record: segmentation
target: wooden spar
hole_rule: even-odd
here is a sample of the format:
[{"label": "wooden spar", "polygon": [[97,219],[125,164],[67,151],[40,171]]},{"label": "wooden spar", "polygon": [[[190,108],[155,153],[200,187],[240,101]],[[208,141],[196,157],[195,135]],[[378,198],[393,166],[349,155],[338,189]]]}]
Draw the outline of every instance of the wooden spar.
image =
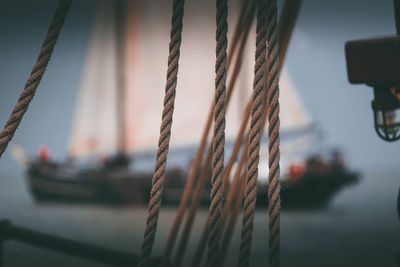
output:
[{"label": "wooden spar", "polygon": [[299,12],[301,6],[302,0],[285,0],[284,4],[280,15],[278,28],[279,36],[279,69],[281,69],[286,55],[287,50],[292,34]]},{"label": "wooden spar", "polygon": [[400,35],[400,0],[394,0],[393,3],[394,1],[394,5],[395,19],[396,29],[397,35]]},{"label": "wooden spar", "polygon": [[115,33],[116,43],[115,47],[116,51],[116,92],[117,96],[116,99],[117,131],[116,137],[117,139],[117,152],[120,154],[126,154],[126,146],[125,135],[126,129],[125,104],[126,96],[125,67],[126,49],[125,45],[126,41],[126,10],[127,4],[125,0],[114,0],[115,11]]},{"label": "wooden spar", "polygon": [[[196,176],[201,166],[201,162],[207,139],[211,126],[213,117],[214,107],[214,103],[212,103],[210,109],[205,127],[204,126],[202,137],[189,175],[185,184],[185,188],[181,198],[175,218],[175,220],[170,231],[163,255],[163,264],[165,264],[169,261],[179,229],[180,228],[193,185],[194,185]],[[230,67],[237,43],[239,43],[239,39],[244,32],[248,32],[248,28],[250,27],[253,15],[252,13],[255,5],[253,0],[248,6],[245,1],[242,8],[239,22],[243,20],[240,19],[243,18],[244,25],[248,25],[244,30],[242,23],[237,24],[234,33],[234,39],[229,50],[228,61],[228,68]],[[229,83],[227,91],[227,104],[228,106],[232,94],[233,88],[241,66],[240,62],[236,62],[231,80]],[[238,58],[243,51],[244,44],[238,50]],[[205,167],[203,163],[203,169],[209,167],[208,163]],[[247,33],[245,37],[241,42],[246,41]],[[193,203],[191,205],[197,207],[197,204]],[[186,222],[190,225],[190,220]],[[182,254],[184,253],[177,252],[177,254]],[[245,17],[248,20],[244,20]]]},{"label": "wooden spar", "polygon": [[[280,15],[279,26],[279,39],[280,43],[279,58],[279,64],[281,69],[287,50],[300,8],[302,0],[291,0],[293,1],[286,0],[282,11]],[[244,190],[245,183],[241,182],[239,193],[237,186],[230,186],[227,193],[227,198],[224,204],[222,215],[223,219],[222,228],[226,224],[229,209],[238,209],[237,204],[240,207],[241,200],[244,194],[236,195]],[[196,249],[194,259],[193,257],[192,266],[199,266],[200,264],[208,234],[208,228],[205,226],[199,243]],[[226,235],[232,234],[238,214],[235,210],[231,218],[227,229],[223,238],[222,245],[225,246],[229,246],[230,239]],[[241,178],[242,169],[246,167],[245,161],[247,150],[247,141],[245,147],[242,151],[241,161],[236,172],[234,180]],[[251,98],[245,112],[242,125],[247,125],[249,117]],[[265,126],[267,117],[267,108],[265,104],[263,114],[262,130]],[[227,248],[224,248],[221,254],[220,263],[221,265],[223,262]],[[234,149],[230,159],[235,159],[239,149]],[[234,207],[232,207],[233,196],[241,199],[236,201],[240,204],[235,203]],[[234,181],[234,185],[239,185],[239,182]],[[225,175],[229,177],[228,171],[226,170]],[[242,138],[240,132],[237,138]],[[208,219],[205,223],[208,224]],[[237,143],[237,139],[235,143]]]}]

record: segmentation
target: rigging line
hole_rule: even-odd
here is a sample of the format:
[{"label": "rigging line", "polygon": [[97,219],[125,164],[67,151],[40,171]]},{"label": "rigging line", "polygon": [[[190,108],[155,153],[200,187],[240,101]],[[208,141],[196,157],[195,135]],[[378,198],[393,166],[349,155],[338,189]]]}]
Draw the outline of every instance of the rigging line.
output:
[{"label": "rigging line", "polygon": [[[182,262],[187,246],[187,244],[194,220],[199,201],[204,188],[204,186],[209,176],[209,167],[205,168],[202,168],[192,199],[190,207],[188,212],[187,219],[183,228],[181,239],[178,246],[174,261],[174,266],[178,267],[181,266]],[[213,154],[211,148],[207,154],[204,166],[210,166],[211,160]]]},{"label": "rigging line", "polygon": [[[199,197],[197,197],[203,190],[205,182],[207,178],[208,173],[207,173],[210,162],[206,160],[206,162],[203,166],[201,175],[200,175],[199,179],[190,208],[186,222],[182,233],[182,237],[178,247],[177,253],[175,257],[176,258],[175,265],[176,267],[180,259],[183,258],[183,253],[185,252],[188,239],[191,231],[199,200]],[[199,247],[197,248],[195,256],[192,262],[192,266],[196,264],[196,262],[200,262],[205,248],[205,244],[208,237],[209,216],[205,223],[205,230],[203,230]],[[222,230],[227,212],[223,208],[221,218],[221,228]],[[210,149],[207,155],[207,160],[212,154],[212,150]],[[228,204],[224,202],[224,208]],[[224,179],[226,176],[226,171],[224,174]],[[244,123],[245,126],[248,123]],[[226,185],[224,182],[224,186]],[[230,156],[233,157],[233,155]]]},{"label": "rigging line", "polygon": [[235,26],[235,30],[232,39],[233,40],[230,44],[228,57],[227,62],[227,68],[229,69],[230,66],[232,62],[234,55],[232,52],[236,51],[236,47],[239,42],[241,36],[243,32],[246,32],[245,28],[246,24],[246,20],[248,19],[248,12],[252,10],[253,8],[253,2],[255,1],[251,1],[250,5],[248,4],[249,0],[242,0],[242,5],[238,19]]},{"label": "rigging line", "polygon": [[400,35],[400,0],[395,0],[393,1],[394,7],[395,17],[395,21],[396,31],[397,35]]},{"label": "rigging line", "polygon": [[[207,178],[208,172],[210,165],[206,159],[206,163],[204,163],[199,177],[197,182],[185,224],[183,230],[176,254],[174,263],[177,264],[184,255],[187,245],[188,240],[192,227],[193,222],[196,214],[196,210],[198,206],[199,198],[194,196],[200,195],[204,188],[204,185]],[[228,91],[232,91],[236,81],[241,68],[244,48],[246,44],[247,38],[252,20],[250,16],[250,22],[248,17],[245,23],[246,25],[244,35],[240,41],[240,45],[232,76],[228,87]],[[228,182],[229,174],[235,159],[238,150],[242,141],[244,129],[241,130],[242,133],[236,138],[235,147],[230,157],[230,159],[225,169],[223,180],[223,185],[226,186]],[[212,156],[212,146],[209,146],[207,154],[207,158]],[[242,124],[241,128],[246,128],[247,121]],[[205,223],[208,225],[208,219]]]},{"label": "rigging line", "polygon": [[246,182],[244,200],[244,208],[243,218],[238,266],[249,266],[254,218],[255,214],[255,208],[257,192],[257,186],[258,170],[261,129],[262,111],[263,97],[265,90],[265,70],[266,48],[267,27],[266,26],[267,15],[266,10],[266,4],[264,0],[257,0],[257,17],[256,40],[256,46],[254,72],[253,92],[251,114],[251,122],[249,134],[248,160],[247,167]]},{"label": "rigging line", "polygon": [[283,63],[286,55],[287,50],[297,18],[299,13],[302,2],[302,0],[285,0],[284,4],[280,15],[278,27],[279,34],[278,39],[279,37],[279,68],[281,69]]},{"label": "rigging line", "polygon": [[35,94],[36,90],[40,83],[52,54],[60,32],[71,5],[71,0],[60,0],[48,30],[40,52],[36,62],[26,83],[24,89],[19,98],[17,103],[14,108],[0,135],[0,158],[6,149],[21,121],[23,116],[27,110],[29,105]]},{"label": "rigging line", "polygon": [[[244,28],[244,35],[242,38],[234,71],[232,77],[236,80],[240,71],[242,65],[243,57],[243,52],[247,43],[248,37],[253,20],[255,9],[255,2],[256,1],[252,0],[250,9],[246,20],[244,20],[245,27]],[[225,186],[227,185],[230,173],[243,140],[243,136],[247,123],[248,119],[244,119],[240,128],[239,133],[235,141],[233,149],[230,157],[226,165],[225,170],[223,181]],[[250,101],[246,107],[244,117],[249,116],[247,113],[250,114]],[[234,86],[234,83],[230,83],[229,87]]]},{"label": "rigging line", "polygon": [[[243,139],[244,131],[245,131],[250,114],[251,100],[250,100],[247,105],[239,132],[235,140],[234,146],[232,152],[228,161],[226,165],[224,174],[223,179],[223,183],[224,187],[228,185],[228,181],[230,174],[231,170],[236,159],[237,153],[239,152]],[[232,73],[233,77],[237,77],[239,73],[242,64],[243,51],[245,47],[250,28],[252,24],[254,15],[255,7],[255,1],[251,1],[250,8],[246,15],[247,19],[243,21],[245,25],[244,35],[242,38],[237,60],[233,74]],[[201,238],[198,245],[196,249],[195,255],[192,261],[192,266],[198,266],[203,254],[205,248],[205,244],[208,236],[208,230],[209,218],[207,218],[205,225],[202,232]],[[228,211],[227,206],[229,206],[231,202],[231,191],[229,186],[229,188],[226,202],[224,204],[222,214],[222,229]],[[230,86],[234,86],[232,83]]]},{"label": "rigging line", "polygon": [[279,102],[279,47],[278,35],[277,14],[277,7],[276,0],[268,1],[267,15],[268,19],[267,38],[268,45],[267,52],[268,86],[268,131],[269,141],[268,148],[269,152],[268,199],[269,227],[269,262],[272,267],[280,267],[280,183],[279,179],[280,173],[280,168],[279,164],[280,156],[280,137],[279,132],[280,122],[279,113],[280,109]]},{"label": "rigging line", "polygon": [[209,218],[207,217],[206,223],[205,223],[203,228],[201,237],[199,243],[197,247],[194,255],[192,259],[191,264],[192,267],[196,267],[200,266],[203,255],[203,253],[205,249],[208,236],[208,228]]},{"label": "rigging line", "polygon": [[[205,248],[205,244],[208,236],[208,232],[209,216],[205,222],[205,226],[203,230],[199,244],[196,249],[195,255],[192,262],[192,266],[199,266]],[[225,221],[227,216],[234,196],[236,191],[236,178],[234,178],[233,181],[228,190],[227,196],[223,206],[221,218],[221,229],[225,228],[224,227]],[[241,141],[243,137],[247,124],[248,120],[250,116],[250,109],[251,105],[247,105],[241,127],[238,135],[234,144],[238,143],[240,148]],[[224,186],[227,186],[228,179],[230,175],[231,167],[228,172],[228,167],[226,167],[224,174]],[[230,154],[230,159],[235,159],[239,149],[237,151],[233,151],[231,155]],[[241,169],[241,163],[239,162],[238,168]],[[243,152],[246,148],[246,144],[243,150]]]},{"label": "rigging line", "polygon": [[[279,25],[279,35],[282,39],[281,43],[285,48],[279,51],[279,67],[282,67],[283,60],[286,54],[290,39],[301,4],[301,0],[296,0],[292,1],[285,1],[283,9],[280,16]],[[221,247],[223,248],[221,251],[221,259],[220,264],[223,264],[230,241],[240,209],[241,200],[242,196],[236,198],[232,213],[226,230],[223,237]],[[267,118],[268,110],[267,105],[264,105],[262,124],[262,131],[264,130]],[[233,195],[237,196],[236,190],[232,190]],[[242,151],[246,151],[246,146]],[[266,85],[267,87],[268,82],[266,79]],[[240,191],[241,193],[243,189],[241,187]],[[228,205],[229,191],[227,201]],[[263,102],[267,102],[265,98]],[[239,161],[239,169],[241,169]],[[267,97],[266,93],[264,97]]]},{"label": "rigging line", "polygon": [[[220,254],[220,265],[222,265],[224,261],[226,254],[236,222],[238,216],[240,211],[241,205],[243,200],[243,196],[246,184],[246,179],[242,179],[246,176],[246,166],[247,156],[249,144],[249,133],[247,133],[246,138],[246,142],[242,152],[234,178],[230,191],[232,191],[232,196],[235,197],[231,216],[228,223],[227,228],[222,239],[222,243],[221,247],[223,247]],[[262,108],[263,108],[261,127],[261,137],[264,131],[267,120],[268,114],[268,108],[265,103]],[[226,213],[228,213],[231,207],[231,203],[229,206],[227,205],[223,207],[226,208]],[[267,101],[267,94],[268,93],[264,92],[264,103],[268,102]],[[240,175],[241,171],[244,172]],[[228,204],[228,201],[225,202]]]},{"label": "rigging line", "polygon": [[[237,191],[239,187],[239,183],[240,173],[243,168],[245,161],[247,158],[246,154],[247,152],[248,142],[246,142],[243,149],[233,180],[228,190],[227,198],[224,203],[221,218],[221,229],[223,229],[232,204],[233,200],[237,194]],[[201,260],[205,248],[205,244],[208,236],[208,228],[209,218],[206,219],[205,225],[202,232],[201,238],[198,245],[196,249],[195,255],[192,261],[192,266],[194,267],[200,265]],[[248,105],[245,112],[244,118],[242,122],[241,129],[236,140],[242,139],[243,135],[242,130],[246,128],[248,120],[250,116],[250,109],[251,105]],[[222,247],[221,254],[224,249],[222,243],[221,249]],[[236,157],[232,152],[231,157]],[[227,173],[225,171],[224,175]],[[251,104],[251,101],[248,103]]]},{"label": "rigging line", "polygon": [[[232,209],[231,215],[227,223],[226,229],[221,241],[221,250],[219,258],[219,266],[223,266],[229,246],[229,244],[233,235],[233,231],[235,227],[238,215],[241,209],[241,206],[245,189],[247,172],[247,168],[239,168],[242,172],[237,171],[237,175],[236,182],[238,186],[235,195],[235,200]],[[244,158],[244,162],[242,166],[247,166],[247,151],[248,145],[246,148],[243,152]]]},{"label": "rigging line", "polygon": [[[279,67],[281,68],[285,57],[290,40],[300,8],[302,0],[287,0],[284,2],[284,6],[280,16],[279,25],[280,50],[279,51]],[[225,173],[230,173],[230,169],[231,169],[234,163],[240,145],[237,146],[237,142],[241,144],[241,140],[236,139],[232,154],[235,157],[231,157],[228,162],[225,169]],[[249,11],[253,14],[255,10],[255,1],[252,1],[251,10]],[[251,26],[251,22],[245,30],[246,38],[249,32],[248,30]],[[251,101],[250,99],[246,108],[250,109]],[[240,135],[242,139],[243,134],[240,129]],[[228,179],[229,175],[225,175],[224,179]],[[224,180],[224,185],[226,185],[228,181]],[[250,17],[252,22],[253,15]]]},{"label": "rigging line", "polygon": [[113,2],[115,11],[114,13],[115,21],[115,43],[116,41],[115,49],[116,61],[115,59],[117,77],[116,78],[116,88],[117,86],[116,95],[116,106],[117,142],[118,154],[126,154],[126,120],[125,116],[126,104],[126,100],[125,102],[127,91],[126,93],[125,70],[125,61],[126,53],[125,49],[126,31],[126,23],[127,15],[125,10],[127,9],[127,2],[124,0],[116,0]]},{"label": "rigging line", "polygon": [[225,129],[226,95],[226,65],[227,57],[226,53],[227,47],[227,40],[228,22],[227,24],[228,9],[227,0],[216,0],[216,7],[217,10],[216,15],[216,58],[215,71],[216,75],[215,82],[215,98],[214,121],[213,153],[212,166],[212,185],[210,197],[211,201],[209,212],[209,231],[207,257],[207,265],[210,267],[216,266],[218,262],[219,246],[219,241],[221,233],[220,224],[221,226],[221,215],[223,196],[223,184],[222,180],[224,171],[224,161]]},{"label": "rigging line", "polygon": [[[214,110],[214,103],[212,103],[208,116],[206,124],[203,131],[201,141],[195,156],[191,170],[187,179],[185,185],[172,227],[170,231],[163,255],[162,266],[166,265],[171,255],[178,232],[181,225],[186,207],[189,200],[192,189],[196,179],[201,162],[203,154],[207,141],[208,134],[211,127]],[[243,51],[243,42],[242,40],[238,53],[237,59],[235,63],[234,70],[227,89],[227,98],[226,103],[229,104],[237,78],[237,74],[240,72],[241,65],[237,60],[242,57]],[[239,43],[239,39],[242,35],[243,31],[247,35],[248,30],[247,27],[243,28],[240,23],[237,23],[234,31],[239,33],[233,38],[229,52],[229,58],[233,58],[233,54],[235,53],[236,43]],[[248,25],[247,21],[248,21],[250,15],[247,7],[249,1],[244,1],[240,16],[246,18],[244,25]],[[251,1],[250,10],[254,8],[253,1]],[[228,69],[230,66],[228,61]]]},{"label": "rigging line", "polygon": [[[302,0],[286,0],[282,11],[280,15],[279,26],[279,36],[282,41],[280,42],[284,49],[280,49],[279,56],[280,57],[279,66],[281,68],[283,63],[295,24],[301,5]],[[221,259],[220,264],[222,264],[224,260],[224,250],[229,246],[230,236],[233,232],[238,214],[239,214],[241,201],[242,196],[240,199],[236,199],[237,204],[234,204],[233,213],[229,221],[222,243],[223,250],[221,252]],[[201,238],[195,252],[192,262],[192,266],[195,267],[199,266],[202,258],[208,233],[208,227],[205,225],[202,232]],[[222,212],[222,226],[224,227],[226,221],[233,197],[237,195],[236,182],[234,178],[232,184],[229,188]],[[266,124],[268,110],[266,105],[264,105],[263,110],[262,130],[263,132]],[[241,122],[246,124],[250,115],[251,99],[249,99],[245,116],[247,115],[246,122]],[[229,160],[225,169],[225,175],[230,171],[229,167],[230,165]],[[233,150],[230,160],[236,158],[235,148]],[[244,166],[239,160],[238,167],[240,171]],[[267,103],[267,94],[264,95],[264,103]],[[247,153],[247,152],[246,143],[242,153]],[[237,205],[239,205],[239,211],[235,211]],[[269,83],[265,80],[265,87]],[[239,173],[233,177],[240,177]],[[239,136],[242,136],[240,129]],[[256,3],[253,0],[252,4]],[[254,4],[253,6],[253,13],[254,11]],[[208,224],[207,220],[205,224]],[[235,143],[238,141],[237,138]]]},{"label": "rigging line", "polygon": [[[224,223],[232,203],[232,200],[236,194],[236,190],[237,182],[236,184],[234,179],[230,186],[226,195],[226,199],[223,207],[222,216],[222,228],[224,227]],[[249,102],[247,106],[245,111],[244,118],[242,121],[242,124],[237,137],[236,141],[240,140],[240,144],[238,141],[239,147],[242,143],[243,137],[247,126],[250,115],[251,107],[251,102]],[[240,149],[236,149],[239,150],[235,153],[232,152],[230,159],[232,159],[236,160],[237,155]],[[225,177],[229,178],[230,176],[230,170],[229,169],[229,173],[228,172],[226,167],[225,173],[227,173],[228,173],[228,174],[223,177],[225,178]],[[246,149],[247,143],[245,143],[242,153]],[[244,139],[247,140],[247,137]]]},{"label": "rigging line", "polygon": [[167,77],[161,127],[155,166],[149,203],[148,208],[148,214],[145,231],[140,254],[138,266],[147,266],[150,258],[157,228],[157,224],[161,203],[161,199],[165,177],[165,170],[169,145],[171,130],[175,96],[177,82],[178,66],[180,51],[182,27],[182,23],[184,11],[184,0],[174,0],[172,13],[168,63]]}]

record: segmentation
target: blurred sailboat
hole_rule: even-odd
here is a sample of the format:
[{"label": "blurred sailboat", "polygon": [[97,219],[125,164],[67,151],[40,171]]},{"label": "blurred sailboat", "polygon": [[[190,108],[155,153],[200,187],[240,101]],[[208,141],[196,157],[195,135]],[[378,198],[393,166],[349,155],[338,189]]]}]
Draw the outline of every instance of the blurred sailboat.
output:
[{"label": "blurred sailboat", "polygon": [[[91,200],[111,202],[126,202],[143,201],[147,199],[151,185],[154,150],[158,140],[165,79],[165,69],[168,53],[167,46],[169,38],[169,17],[163,9],[167,9],[163,1],[157,1],[157,9],[152,1],[125,1],[101,0],[95,17],[77,100],[68,149],[68,160],[64,164],[52,161],[47,150],[42,148],[37,158],[28,162],[27,176],[30,188],[36,199],[45,200],[67,199],[72,200]],[[213,101],[215,32],[212,2],[194,1],[185,9],[185,19],[176,99],[168,165],[164,202],[179,201],[187,171],[206,119],[208,108]],[[338,158],[325,162],[319,157],[309,158],[317,139],[311,119],[301,102],[287,72],[283,71],[281,77],[281,99],[282,163],[283,177],[290,181],[282,184],[282,201],[290,200],[301,204],[302,194],[313,189],[318,191],[317,195],[308,194],[312,202],[322,203],[341,187],[355,180],[354,175],[347,172]],[[251,94],[255,46],[251,43],[246,46],[242,70],[227,113],[226,124],[227,154],[231,150],[233,142],[241,123],[247,100]],[[261,151],[260,176],[260,190],[264,190],[267,175],[266,151]],[[341,170],[340,178],[322,179],[332,176],[332,163],[336,164],[336,171]],[[255,30],[251,29],[249,40],[255,40]],[[297,165],[291,164],[296,156],[301,155],[301,160],[296,159]],[[208,201],[209,193],[205,193],[203,201]],[[317,171],[323,164],[325,169],[321,172]]]}]

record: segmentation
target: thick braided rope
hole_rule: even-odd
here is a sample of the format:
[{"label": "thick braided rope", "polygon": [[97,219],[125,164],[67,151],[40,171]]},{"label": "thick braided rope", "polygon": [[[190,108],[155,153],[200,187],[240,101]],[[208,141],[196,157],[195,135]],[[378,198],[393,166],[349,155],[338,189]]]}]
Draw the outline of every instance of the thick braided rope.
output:
[{"label": "thick braided rope", "polygon": [[26,83],[23,91],[19,98],[17,103],[12,112],[3,130],[0,135],[0,157],[1,157],[15,133],[21,121],[23,116],[27,110],[30,103],[33,98],[37,88],[39,85],[52,54],[55,45],[63,25],[71,4],[71,0],[61,0],[58,5],[48,30],[40,52],[35,65],[32,70],[29,78]]},{"label": "thick braided rope", "polygon": [[223,196],[223,189],[224,157],[225,129],[226,95],[226,79],[227,73],[226,69],[227,59],[227,36],[228,26],[227,21],[228,9],[227,0],[217,0],[216,5],[216,23],[217,27],[216,32],[216,61],[215,70],[216,74],[215,85],[215,99],[214,122],[213,153],[212,167],[213,165],[212,178],[211,201],[209,212],[209,232],[207,258],[207,266],[216,266],[218,261],[219,245],[219,241],[221,233],[221,215]]},{"label": "thick braided rope", "polygon": [[269,140],[268,150],[269,148],[269,175],[268,179],[269,183],[268,192],[268,210],[270,219],[269,222],[269,258],[270,266],[277,267],[280,265],[280,199],[280,181],[279,183],[280,169],[279,163],[280,157],[280,153],[279,149],[280,141],[279,130],[280,124],[279,113],[280,109],[279,104],[279,53],[277,14],[277,9],[276,0],[268,1],[267,13],[268,23],[267,35],[268,49],[267,53],[268,57],[267,61],[268,81],[268,113],[269,124],[268,128]]},{"label": "thick braided rope", "polygon": [[258,172],[259,155],[261,131],[262,106],[265,87],[265,70],[266,48],[266,9],[265,0],[258,0],[256,40],[256,48],[254,74],[253,91],[251,113],[251,119],[249,139],[248,159],[244,203],[244,209],[239,258],[238,262],[238,266],[249,266],[252,238],[253,224],[255,213],[256,195]]},{"label": "thick braided rope", "polygon": [[[201,175],[197,179],[194,192],[192,193],[191,191],[195,182],[196,175],[200,166],[201,160],[211,124],[213,120],[214,110],[214,102],[213,102],[210,109],[206,124],[204,128],[201,140],[189,175],[187,179],[183,193],[176,213],[174,222],[172,226],[164,252],[161,266],[166,266],[173,249],[174,243],[180,226],[183,219],[184,212],[191,193],[195,195]],[[242,64],[243,51],[246,43],[248,32],[248,28],[250,28],[252,19],[252,15],[255,4],[254,5],[252,0],[250,6],[247,1],[243,1],[243,6],[239,16],[240,18],[235,27],[234,35],[230,44],[227,62],[227,69],[229,70],[238,44],[240,44],[237,52],[237,56],[230,80],[227,87],[226,107],[228,108],[231,96],[237,80]],[[201,257],[207,242],[208,236],[208,228],[209,222],[207,218],[201,239],[202,243],[198,249],[202,250],[200,255],[197,251],[197,255]],[[181,236],[180,248],[184,248],[182,252],[178,247],[175,258],[179,257],[183,257],[186,245],[183,239],[188,240],[188,237],[183,234]],[[226,174],[232,167],[234,160],[230,160],[225,168],[223,182],[225,186],[227,179]],[[189,235],[191,230],[190,221],[195,220],[188,215],[186,221],[183,232],[187,229]],[[209,169],[209,164],[203,164],[201,172]],[[191,206],[195,205],[197,208],[197,202],[196,204],[192,197]],[[211,145],[206,154],[212,152],[212,147]],[[231,155],[232,156],[235,152],[235,148]],[[193,261],[196,261],[195,257],[193,257]]]},{"label": "thick braided rope", "polygon": [[139,259],[138,266],[147,266],[150,258],[157,228],[157,224],[161,203],[161,199],[165,177],[165,171],[171,131],[174,106],[175,95],[177,83],[178,65],[180,51],[182,27],[182,23],[184,10],[184,0],[174,0],[173,5],[169,50],[167,77],[161,126],[158,147],[150,197],[150,201],[148,207],[148,214],[146,226]]},{"label": "thick braided rope", "polygon": [[[185,185],[175,217],[174,222],[171,228],[164,251],[161,266],[165,266],[172,252],[178,231],[183,219],[186,206],[190,196],[191,191],[195,182],[196,175],[200,167],[204,149],[205,149],[209,131],[211,127],[214,111],[214,103],[212,103],[202,135],[190,172],[186,180]],[[242,22],[246,17],[247,6],[247,1],[244,1],[239,20],[236,26],[233,38],[233,42],[231,42],[227,62],[227,68],[229,68],[235,53],[236,46],[239,42],[239,39],[243,31],[246,31],[243,26],[247,24]],[[237,74],[241,67],[237,59],[236,61],[230,83],[227,89],[227,105],[229,104],[229,100],[238,76]],[[241,46],[238,52],[238,57],[243,54],[243,47]],[[207,223],[207,230],[208,228],[208,220]],[[209,166],[205,167],[209,169]]]}]

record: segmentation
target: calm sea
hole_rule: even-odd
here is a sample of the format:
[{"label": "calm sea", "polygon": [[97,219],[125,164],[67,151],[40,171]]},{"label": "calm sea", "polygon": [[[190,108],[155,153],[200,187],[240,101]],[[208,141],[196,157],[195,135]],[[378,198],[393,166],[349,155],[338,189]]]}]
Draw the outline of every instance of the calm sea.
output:
[{"label": "calm sea", "polygon": [[[397,199],[400,183],[397,172],[364,173],[361,182],[338,193],[327,209],[307,211],[283,211],[281,217],[281,256],[282,266],[393,266],[397,266],[395,255],[400,249],[400,222],[396,211]],[[15,224],[53,234],[128,252],[138,253],[145,224],[146,210],[145,206],[114,207],[84,204],[67,205],[43,204],[36,203],[32,200],[22,174],[0,175],[0,217],[10,219]],[[98,264],[18,243],[14,241],[10,241],[5,244],[4,266],[103,266]],[[252,266],[267,266],[267,210],[258,209],[256,215],[254,237],[251,262]],[[161,255],[175,212],[174,207],[162,208],[154,251],[154,255]],[[189,258],[197,244],[208,211],[203,209],[198,212],[184,263],[190,262]],[[237,226],[229,251],[226,266],[236,265],[240,239],[240,220]]]}]

